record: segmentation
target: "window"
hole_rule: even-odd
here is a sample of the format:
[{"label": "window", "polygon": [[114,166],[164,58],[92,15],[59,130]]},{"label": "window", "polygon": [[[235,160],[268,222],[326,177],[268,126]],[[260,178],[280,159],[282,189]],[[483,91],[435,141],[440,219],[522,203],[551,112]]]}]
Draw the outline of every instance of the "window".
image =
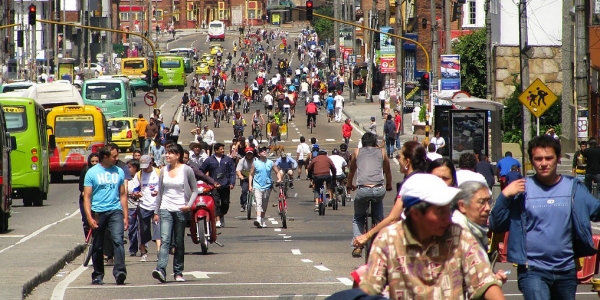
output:
[{"label": "window", "polygon": [[467,10],[466,19],[467,17],[466,24],[469,25],[476,25],[477,23],[477,4],[475,0],[468,0],[466,6],[467,4]]},{"label": "window", "polygon": [[154,13],[155,14],[154,19],[158,21],[162,21],[163,19],[163,15],[164,13],[162,9],[156,9]]},{"label": "window", "polygon": [[130,20],[129,15],[129,13],[122,13],[124,12],[120,13],[120,20],[123,21],[128,21]]},{"label": "window", "polygon": [[7,130],[11,132],[21,132],[27,130],[27,123],[26,108],[23,106],[5,106],[3,107],[5,114],[5,118]]},{"label": "window", "polygon": [[197,20],[199,6],[192,2],[188,2],[187,5],[187,20],[193,20],[193,21]]},{"label": "window", "polygon": [[105,83],[91,83],[86,86],[86,91],[85,98],[89,100],[118,100],[122,99],[121,92],[121,83],[113,83],[107,82]]},{"label": "window", "polygon": [[229,15],[230,15],[229,9],[224,9],[226,10],[219,10],[219,19],[222,20],[227,20],[229,19]]},{"label": "window", "polygon": [[179,9],[178,9],[174,10],[174,11],[171,19],[177,22],[181,21],[180,20],[180,13]]}]

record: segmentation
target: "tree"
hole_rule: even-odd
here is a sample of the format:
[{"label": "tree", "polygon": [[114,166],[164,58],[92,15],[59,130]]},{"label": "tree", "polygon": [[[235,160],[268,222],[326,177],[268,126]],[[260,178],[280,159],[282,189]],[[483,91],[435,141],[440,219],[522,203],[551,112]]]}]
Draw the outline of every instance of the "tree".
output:
[{"label": "tree", "polygon": [[486,78],[486,67],[487,63],[485,47],[486,49],[486,34],[485,29],[475,30],[470,34],[459,37],[457,41],[453,42],[452,48],[455,53],[460,55],[461,65],[461,86],[462,90],[466,91],[475,97],[485,98],[487,85]]},{"label": "tree", "polygon": [[[319,38],[319,41],[325,41],[330,38],[333,42],[333,21],[315,16],[314,16],[312,22],[311,20],[311,25],[315,30]],[[333,18],[334,14],[332,6],[323,6],[315,9],[315,13],[331,17]]]}]

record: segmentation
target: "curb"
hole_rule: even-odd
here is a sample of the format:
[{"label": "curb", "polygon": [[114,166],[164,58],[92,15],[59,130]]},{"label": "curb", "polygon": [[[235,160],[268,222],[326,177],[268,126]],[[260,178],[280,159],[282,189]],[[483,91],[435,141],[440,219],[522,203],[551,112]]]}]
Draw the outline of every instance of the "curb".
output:
[{"label": "curb", "polygon": [[75,258],[83,253],[85,246],[84,244],[80,244],[73,249],[69,251],[49,267],[39,273],[34,277],[25,283],[22,288],[22,299],[23,299],[32,292],[34,288],[47,281],[51,280],[54,275],[58,273],[65,265],[73,261]]}]

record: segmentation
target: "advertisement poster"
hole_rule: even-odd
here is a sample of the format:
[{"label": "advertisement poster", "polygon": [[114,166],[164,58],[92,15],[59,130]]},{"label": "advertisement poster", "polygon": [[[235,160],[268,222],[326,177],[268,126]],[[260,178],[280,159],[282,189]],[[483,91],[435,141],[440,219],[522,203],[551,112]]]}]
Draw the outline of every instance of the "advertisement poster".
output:
[{"label": "advertisement poster", "polygon": [[380,27],[380,31],[385,32],[380,34],[380,61],[379,59],[380,72],[384,74],[389,73],[396,73],[396,62],[395,49],[396,39],[384,33],[389,33],[393,34],[394,30],[392,27],[384,26]]},{"label": "advertisement poster", "polygon": [[472,153],[476,150],[483,154],[489,153],[487,147],[487,134],[483,134],[488,131],[487,124],[487,110],[450,110],[449,114],[451,133],[449,136],[450,141],[447,142],[450,152],[450,158],[457,163],[462,153]]},{"label": "advertisement poster", "polygon": [[451,91],[453,92],[461,90],[460,65],[460,55],[441,55],[440,71],[441,75],[441,91]]},{"label": "advertisement poster", "polygon": [[73,83],[74,73],[74,63],[59,63],[58,70],[59,79],[62,80],[67,80],[71,83]]}]

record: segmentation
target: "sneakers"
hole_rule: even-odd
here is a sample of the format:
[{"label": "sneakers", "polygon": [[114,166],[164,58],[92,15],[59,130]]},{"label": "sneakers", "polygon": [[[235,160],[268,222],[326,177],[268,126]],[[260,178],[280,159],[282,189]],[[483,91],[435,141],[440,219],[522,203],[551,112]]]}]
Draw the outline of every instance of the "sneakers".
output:
[{"label": "sneakers", "polygon": [[257,220],[256,221],[255,219],[254,224],[257,228],[262,228],[262,224]]},{"label": "sneakers", "polygon": [[119,273],[116,277],[116,284],[119,285],[123,285],[126,279],[126,274],[124,273]]},{"label": "sneakers", "polygon": [[152,273],[152,277],[158,280],[162,283],[165,283],[166,281],[165,276],[161,271],[157,270],[153,270]]},{"label": "sneakers", "polygon": [[148,258],[147,254],[143,254],[141,257],[140,262],[147,262],[147,258]]},{"label": "sneakers", "polygon": [[245,206],[241,206],[240,211],[241,212],[245,212]]},{"label": "sneakers", "polygon": [[266,228],[267,226],[265,222],[263,221],[261,225],[263,227],[261,228]]},{"label": "sneakers", "polygon": [[317,212],[319,211],[319,206],[317,205],[315,205],[314,211]]},{"label": "sneakers", "polygon": [[137,256],[137,252],[130,252],[129,255],[130,257],[134,257]]},{"label": "sneakers", "polygon": [[219,220],[217,221],[216,222],[216,227],[219,228],[223,225],[222,224],[220,220]]},{"label": "sneakers", "polygon": [[104,283],[102,279],[98,278],[92,280],[92,285],[103,285]]},{"label": "sneakers", "polygon": [[181,275],[177,275],[179,276],[175,276],[175,281],[178,282],[185,282],[185,280],[183,276]]},{"label": "sneakers", "polygon": [[290,182],[289,187],[292,189],[294,189],[294,186],[292,182]]}]

